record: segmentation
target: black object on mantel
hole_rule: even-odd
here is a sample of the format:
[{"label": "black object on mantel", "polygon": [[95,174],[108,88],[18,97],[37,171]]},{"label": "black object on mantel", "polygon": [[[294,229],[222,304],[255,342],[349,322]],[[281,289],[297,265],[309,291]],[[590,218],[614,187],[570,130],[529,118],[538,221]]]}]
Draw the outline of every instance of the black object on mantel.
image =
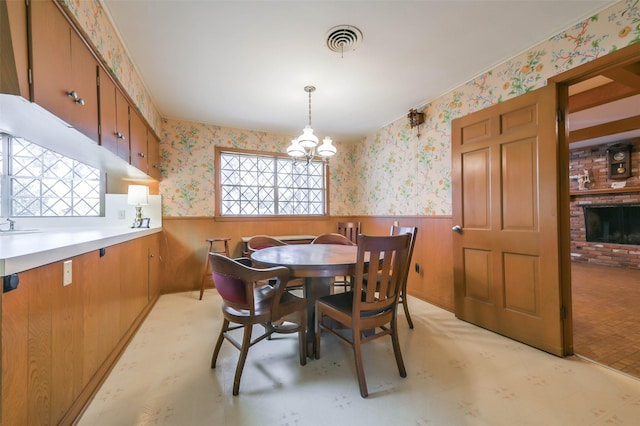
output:
[{"label": "black object on mantel", "polygon": [[16,273],[6,276],[3,277],[3,293],[6,293],[13,290],[17,289],[19,282],[19,277],[17,273]]}]

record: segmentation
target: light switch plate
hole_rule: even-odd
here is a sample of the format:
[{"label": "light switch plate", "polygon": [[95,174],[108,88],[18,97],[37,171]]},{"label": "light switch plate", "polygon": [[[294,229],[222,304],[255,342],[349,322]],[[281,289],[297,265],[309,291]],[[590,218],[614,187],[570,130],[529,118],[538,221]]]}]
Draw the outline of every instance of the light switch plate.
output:
[{"label": "light switch plate", "polygon": [[72,283],[72,260],[68,260],[63,263],[63,286],[66,286]]}]

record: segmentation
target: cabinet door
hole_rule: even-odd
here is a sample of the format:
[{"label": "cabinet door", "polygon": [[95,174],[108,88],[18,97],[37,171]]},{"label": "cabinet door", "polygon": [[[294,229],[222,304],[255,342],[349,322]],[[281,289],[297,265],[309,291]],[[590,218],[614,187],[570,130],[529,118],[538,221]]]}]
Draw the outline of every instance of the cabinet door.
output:
[{"label": "cabinet door", "polygon": [[154,235],[147,237],[149,244],[149,300],[151,300],[158,296],[160,292],[160,263],[161,259],[159,250],[160,246],[160,234],[154,234]]},{"label": "cabinet door", "polygon": [[38,269],[50,269],[51,273],[48,279],[48,283],[51,288],[51,365],[51,424],[59,424],[84,387],[83,378],[84,342],[83,292],[88,284],[88,277],[82,275],[79,271],[88,269],[82,265],[89,255],[84,255],[72,259],[72,282],[65,286],[62,282],[62,261]]},{"label": "cabinet door", "polygon": [[0,61],[3,65],[0,69],[0,93],[6,94],[19,95],[26,99],[30,99],[28,77],[29,61],[28,57],[29,51],[27,33],[27,7],[25,2],[15,1],[4,1],[0,3],[0,20],[4,20],[0,23],[2,34],[0,37]]},{"label": "cabinet door", "polygon": [[75,31],[71,31],[71,62],[72,70],[70,86],[72,90],[77,92],[78,96],[83,102],[78,102],[72,100],[72,125],[91,139],[97,143],[99,139],[98,130],[98,94],[97,77],[98,65],[96,60],[93,55]]},{"label": "cabinet door", "polygon": [[55,285],[61,284],[62,272],[62,264],[58,262],[19,274],[22,280],[20,284],[28,288],[29,302],[28,351],[28,362],[29,368],[27,405],[28,405],[29,424],[47,424],[58,423],[51,420],[53,384],[52,379],[54,366],[52,349],[53,331],[52,317],[53,313],[53,289]]},{"label": "cabinet door", "polygon": [[161,180],[160,165],[161,158],[160,153],[159,141],[156,137],[152,131],[148,131],[148,175],[157,180]]},{"label": "cabinet door", "polygon": [[130,106],[129,111],[130,124],[131,164],[132,165],[145,173],[148,173],[147,151],[147,128],[144,121],[135,109]]},{"label": "cabinet door", "polygon": [[71,33],[69,25],[65,18],[52,1],[30,2],[31,15],[32,85],[33,94],[31,100],[70,124],[72,102],[65,92],[73,90],[68,84],[68,79],[71,73]]},{"label": "cabinet door", "polygon": [[99,71],[99,94],[100,140],[100,144],[105,148],[128,162],[129,162],[129,140],[128,105],[127,101],[115,84],[104,70],[100,66]]},{"label": "cabinet door", "polygon": [[80,131],[93,140],[98,142],[97,62],[89,50],[58,8],[52,1],[29,2],[31,10],[33,101]]},{"label": "cabinet door", "polygon": [[121,269],[120,267],[121,300],[120,325],[122,334],[126,332],[148,303],[148,254],[146,238],[139,238],[128,242],[121,244]]},{"label": "cabinet door", "polygon": [[20,273],[20,284],[17,289],[3,294],[1,299],[2,305],[2,371],[1,381],[2,409],[2,415],[0,423],[4,425],[23,425],[28,424],[28,385],[29,381],[28,344],[28,317],[29,313],[28,298],[28,283],[33,280],[29,278],[30,272]]}]

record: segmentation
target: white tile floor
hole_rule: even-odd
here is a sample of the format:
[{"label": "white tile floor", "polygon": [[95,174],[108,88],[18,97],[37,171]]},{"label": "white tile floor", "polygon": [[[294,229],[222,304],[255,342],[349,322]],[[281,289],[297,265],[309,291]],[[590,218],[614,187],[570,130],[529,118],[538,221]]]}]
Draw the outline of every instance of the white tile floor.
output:
[{"label": "white tile floor", "polygon": [[404,380],[398,374],[389,339],[381,339],[363,346],[369,396],[366,400],[360,397],[350,347],[328,335],[323,335],[321,360],[310,359],[305,367],[299,365],[296,335],[284,335],[260,342],[250,350],[241,383],[239,396],[233,398],[231,391],[238,351],[225,341],[215,370],[209,368],[211,355],[221,322],[220,299],[215,290],[208,290],[201,302],[197,292],[165,295],[161,297],[79,422],[86,426],[113,425],[356,425],[636,425],[640,424],[640,380],[575,357],[559,358],[458,320],[450,313],[414,298],[408,300],[416,329],[410,330],[400,312],[400,340],[408,375]]}]

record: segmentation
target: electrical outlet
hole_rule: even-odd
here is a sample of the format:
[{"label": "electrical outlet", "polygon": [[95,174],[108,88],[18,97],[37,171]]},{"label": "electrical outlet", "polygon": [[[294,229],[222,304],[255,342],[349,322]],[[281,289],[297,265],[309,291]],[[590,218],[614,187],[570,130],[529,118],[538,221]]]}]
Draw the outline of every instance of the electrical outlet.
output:
[{"label": "electrical outlet", "polygon": [[126,210],[119,210],[118,213],[118,218],[119,220],[123,220],[126,219]]},{"label": "electrical outlet", "polygon": [[72,260],[68,260],[63,263],[63,286],[66,286],[72,283]]}]

